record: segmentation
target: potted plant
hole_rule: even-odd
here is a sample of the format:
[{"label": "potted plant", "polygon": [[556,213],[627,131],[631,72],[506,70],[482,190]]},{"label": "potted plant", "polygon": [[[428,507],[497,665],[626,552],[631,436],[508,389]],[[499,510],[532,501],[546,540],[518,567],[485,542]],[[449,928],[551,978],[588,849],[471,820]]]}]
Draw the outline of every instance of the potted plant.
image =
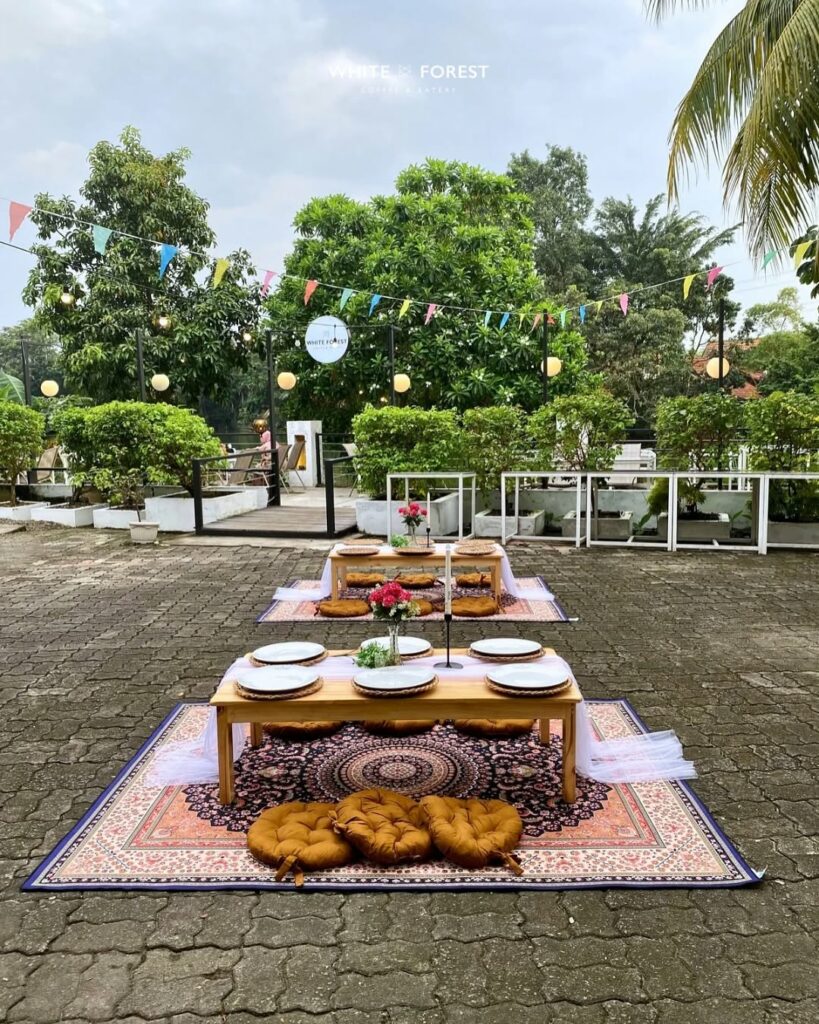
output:
[{"label": "potted plant", "polygon": [[[692,397],[681,397],[662,400],[658,406],[656,426],[658,453],[662,467],[675,470],[714,471],[727,468],[731,456],[737,453],[740,444],[739,433],[743,420],[743,406],[739,400],[721,393],[711,392]],[[702,506],[715,505],[719,492],[708,488],[702,478],[679,477],[678,482],[677,536],[680,541],[707,543],[714,541],[729,541],[731,534],[731,512],[742,512],[747,502],[744,496],[725,491],[730,509],[711,510]],[[648,509],[657,519],[657,535],[662,541],[668,537],[668,479],[658,479],[652,487],[647,498]]]},{"label": "potted plant", "polygon": [[17,502],[16,485],[18,477],[35,464],[43,448],[44,418],[40,413],[26,406],[7,401],[0,401],[0,472],[8,483],[9,501],[0,503],[0,518],[22,522],[30,519],[32,509],[45,502]]},{"label": "potted plant", "polygon": [[[466,464],[476,473],[476,483],[482,503],[481,510],[475,515],[475,532],[477,537],[493,537],[501,535],[500,502],[506,502],[507,512],[511,511],[509,494],[500,494],[501,476],[503,472],[525,469],[527,458],[527,436],[526,419],[522,410],[512,405],[469,409],[463,414]],[[533,535],[541,532],[545,519],[542,509],[521,512],[518,532],[524,535]]]},{"label": "potted plant", "polygon": [[[813,453],[819,450],[819,395],[777,392],[749,404],[746,415],[750,465],[751,469],[787,473],[807,472],[817,467],[811,461]],[[769,486],[768,543],[786,545],[819,545],[819,480],[771,480]]]},{"label": "potted plant", "polygon": [[[619,451],[620,443],[633,419],[627,406],[608,392],[597,388],[558,398],[535,412],[529,419],[529,430],[537,452],[538,464],[545,467],[581,472],[596,472],[610,470]],[[601,510],[597,485],[592,490],[592,512],[591,539],[627,540],[631,534],[632,510]],[[561,532],[564,537],[575,537],[577,528],[576,509],[571,509],[561,516]],[[585,510],[580,515],[585,521]]]}]

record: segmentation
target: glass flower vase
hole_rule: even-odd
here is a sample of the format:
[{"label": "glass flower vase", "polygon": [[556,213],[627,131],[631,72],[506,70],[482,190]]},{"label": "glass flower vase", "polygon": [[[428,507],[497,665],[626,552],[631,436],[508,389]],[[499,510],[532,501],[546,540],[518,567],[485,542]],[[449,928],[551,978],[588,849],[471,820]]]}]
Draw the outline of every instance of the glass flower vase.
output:
[{"label": "glass flower vase", "polygon": [[394,621],[389,621],[387,624],[389,643],[388,649],[389,665],[396,666],[401,664],[401,659],[399,645],[399,635],[401,623]]}]

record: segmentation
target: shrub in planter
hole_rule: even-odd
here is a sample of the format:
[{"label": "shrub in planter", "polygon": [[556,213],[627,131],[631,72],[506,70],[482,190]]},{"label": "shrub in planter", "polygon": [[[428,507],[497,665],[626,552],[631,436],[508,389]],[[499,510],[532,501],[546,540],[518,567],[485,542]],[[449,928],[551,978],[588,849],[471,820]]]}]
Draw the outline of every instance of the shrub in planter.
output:
[{"label": "shrub in planter", "polygon": [[10,402],[0,402],[0,471],[10,484],[10,505],[16,506],[15,480],[19,474],[35,464],[43,448],[44,419],[41,414],[25,406]]},{"label": "shrub in planter", "polygon": [[538,468],[556,467],[578,471],[601,471],[611,468],[619,450],[619,443],[634,419],[627,406],[604,389],[596,389],[558,398],[534,412],[529,419],[529,431],[537,452]]},{"label": "shrub in planter", "polygon": [[462,463],[461,437],[455,412],[391,406],[379,408],[368,406],[353,419],[353,434],[358,453],[355,458],[355,465],[362,492],[375,499],[383,499],[386,495],[386,477],[389,472],[417,472],[458,470]]},{"label": "shrub in planter", "polygon": [[525,415],[519,408],[511,406],[499,406],[468,409],[463,416],[466,464],[476,473],[476,485],[486,498],[499,487],[502,472],[525,469],[527,457],[527,437]]},{"label": "shrub in planter", "polygon": [[[776,392],[767,397],[750,403],[746,412],[747,436],[751,469],[776,472],[804,472],[816,468],[811,463],[811,454],[819,450],[819,396],[792,392]],[[786,522],[812,522],[819,519],[819,481],[795,481],[771,481],[769,514],[771,521]]]}]

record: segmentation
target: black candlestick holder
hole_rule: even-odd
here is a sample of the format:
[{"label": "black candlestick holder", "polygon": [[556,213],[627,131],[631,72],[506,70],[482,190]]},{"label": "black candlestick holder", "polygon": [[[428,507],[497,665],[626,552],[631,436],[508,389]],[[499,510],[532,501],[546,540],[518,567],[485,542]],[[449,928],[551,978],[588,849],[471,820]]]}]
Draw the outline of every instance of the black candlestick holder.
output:
[{"label": "black candlestick holder", "polygon": [[431,527],[427,525],[426,530],[427,544],[427,548],[431,547],[430,546],[431,534]]},{"label": "black candlestick holder", "polygon": [[435,663],[433,667],[439,669],[447,668],[448,669],[456,669],[463,668],[462,663],[452,662],[450,658],[450,633],[453,616],[451,612],[448,613],[444,612],[446,643],[446,661]]}]

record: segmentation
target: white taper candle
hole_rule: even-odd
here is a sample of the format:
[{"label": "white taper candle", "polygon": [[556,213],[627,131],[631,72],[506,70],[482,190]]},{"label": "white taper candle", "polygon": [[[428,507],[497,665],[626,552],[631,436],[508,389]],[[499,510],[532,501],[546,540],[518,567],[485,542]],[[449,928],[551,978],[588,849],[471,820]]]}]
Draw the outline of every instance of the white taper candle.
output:
[{"label": "white taper candle", "polygon": [[445,614],[451,614],[452,608],[452,581],[451,558],[451,545],[447,544],[445,548]]}]

